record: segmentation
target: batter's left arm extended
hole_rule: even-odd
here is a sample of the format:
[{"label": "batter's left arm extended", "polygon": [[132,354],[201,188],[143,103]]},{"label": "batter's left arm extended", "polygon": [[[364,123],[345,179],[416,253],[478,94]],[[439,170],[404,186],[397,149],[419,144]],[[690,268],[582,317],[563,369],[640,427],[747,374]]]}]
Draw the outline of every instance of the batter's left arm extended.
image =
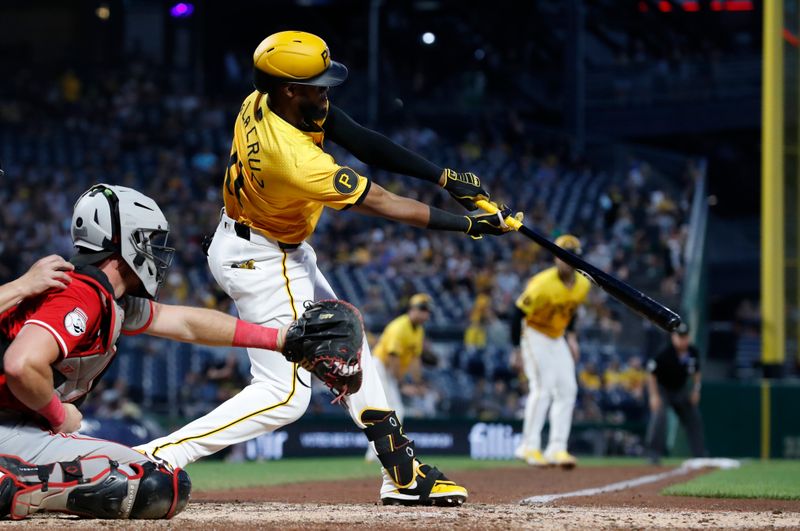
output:
[{"label": "batter's left arm extended", "polygon": [[511,215],[511,211],[505,207],[500,213],[475,215],[470,216],[456,215],[424,204],[415,200],[393,194],[373,182],[362,203],[352,209],[362,214],[378,216],[421,228],[459,232],[463,232],[475,238],[481,238],[484,234],[499,235],[511,230],[504,220]]},{"label": "batter's left arm extended", "polygon": [[483,187],[479,177],[471,173],[459,173],[450,169],[442,168],[410,150],[399,145],[383,135],[359,124],[338,107],[332,105],[324,126],[326,137],[345,148],[363,162],[384,170],[409,176],[437,184],[443,188],[466,209],[472,211],[477,208],[475,201],[479,199],[489,200],[489,194]]}]

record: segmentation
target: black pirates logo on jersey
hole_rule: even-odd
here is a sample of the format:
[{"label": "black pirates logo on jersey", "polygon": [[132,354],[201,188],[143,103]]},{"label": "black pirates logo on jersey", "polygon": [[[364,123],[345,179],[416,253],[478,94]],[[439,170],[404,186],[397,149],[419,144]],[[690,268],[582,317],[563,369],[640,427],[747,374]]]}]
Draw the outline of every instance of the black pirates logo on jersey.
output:
[{"label": "black pirates logo on jersey", "polygon": [[359,182],[357,173],[348,167],[343,167],[338,170],[334,176],[334,182],[333,180],[334,187],[340,194],[349,195],[355,191]]}]

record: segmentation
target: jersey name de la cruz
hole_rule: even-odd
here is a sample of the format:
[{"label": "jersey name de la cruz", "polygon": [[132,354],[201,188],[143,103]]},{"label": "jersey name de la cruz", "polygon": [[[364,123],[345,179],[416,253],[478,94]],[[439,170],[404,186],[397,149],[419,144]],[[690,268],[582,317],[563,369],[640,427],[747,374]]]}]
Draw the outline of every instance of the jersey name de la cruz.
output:
[{"label": "jersey name de la cruz", "polygon": [[324,137],[324,119],[317,122],[318,131],[303,131],[286,122],[269,108],[267,96],[256,91],[246,98],[236,119],[230,159],[224,182],[224,205],[228,216],[255,229],[276,240],[287,243],[300,243],[312,234],[325,206],[339,210],[358,204],[368,189],[369,179],[347,167],[341,166],[322,148]]}]

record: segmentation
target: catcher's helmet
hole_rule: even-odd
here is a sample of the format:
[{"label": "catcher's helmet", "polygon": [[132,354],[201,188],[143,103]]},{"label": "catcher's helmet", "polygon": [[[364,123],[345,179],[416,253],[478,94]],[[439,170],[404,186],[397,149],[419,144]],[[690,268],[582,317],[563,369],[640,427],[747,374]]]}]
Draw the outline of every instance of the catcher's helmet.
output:
[{"label": "catcher's helmet", "polygon": [[260,43],[253,55],[255,88],[261,92],[267,92],[275,81],[326,87],[336,86],[344,82],[348,74],[348,70],[343,64],[331,60],[328,46],[321,38],[310,33],[299,31],[282,31],[269,36]]},{"label": "catcher's helmet", "polygon": [[570,234],[564,234],[555,239],[555,244],[562,248],[570,251],[574,254],[579,255],[582,253],[581,243],[579,239],[575,236]]},{"label": "catcher's helmet", "polygon": [[71,261],[77,265],[96,264],[114,254],[119,254],[141,281],[144,292],[136,294],[155,300],[171,261],[174,249],[166,246],[169,229],[169,225],[164,215],[154,200],[135,190],[126,187],[97,184],[82,194],[74,206],[71,228],[72,240],[79,253]]}]

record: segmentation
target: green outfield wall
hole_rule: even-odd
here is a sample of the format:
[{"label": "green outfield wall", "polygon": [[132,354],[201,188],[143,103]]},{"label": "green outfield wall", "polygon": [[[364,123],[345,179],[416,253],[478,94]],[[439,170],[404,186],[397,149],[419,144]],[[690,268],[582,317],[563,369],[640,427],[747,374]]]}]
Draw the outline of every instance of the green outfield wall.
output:
[{"label": "green outfield wall", "polygon": [[[786,382],[765,380],[760,382],[746,383],[732,382],[704,383],[701,405],[709,454],[714,456],[779,458],[800,458],[800,382]],[[684,453],[683,444],[677,444],[675,453]]]}]

